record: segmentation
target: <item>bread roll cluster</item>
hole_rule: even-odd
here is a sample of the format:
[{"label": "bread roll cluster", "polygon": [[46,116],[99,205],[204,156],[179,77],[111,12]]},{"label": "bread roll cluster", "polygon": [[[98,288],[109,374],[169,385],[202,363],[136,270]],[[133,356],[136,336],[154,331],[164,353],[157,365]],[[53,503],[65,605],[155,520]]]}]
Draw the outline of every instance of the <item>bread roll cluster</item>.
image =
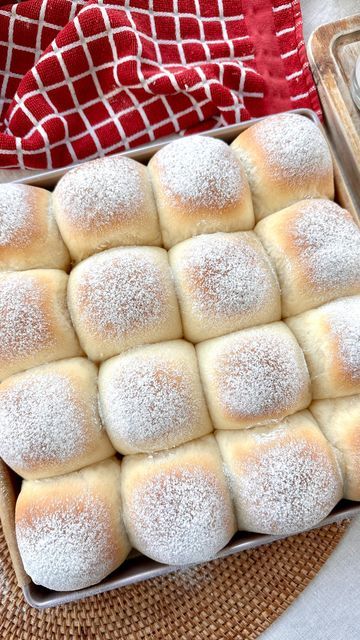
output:
[{"label": "bread roll cluster", "polygon": [[230,146],[215,138],[196,136],[171,142],[154,155],[147,167],[125,157],[96,160],[69,171],[51,193],[32,187],[3,186],[0,197],[0,456],[24,479],[16,508],[16,534],[25,569],[34,582],[55,590],[75,590],[94,584],[121,564],[132,546],[154,560],[177,565],[212,559],[239,529],[283,535],[316,525],[328,514],[342,496],[360,501],[360,230],[350,215],[333,202],[334,188],[331,154],[320,130],[303,116],[288,114],[271,117],[246,129]]}]

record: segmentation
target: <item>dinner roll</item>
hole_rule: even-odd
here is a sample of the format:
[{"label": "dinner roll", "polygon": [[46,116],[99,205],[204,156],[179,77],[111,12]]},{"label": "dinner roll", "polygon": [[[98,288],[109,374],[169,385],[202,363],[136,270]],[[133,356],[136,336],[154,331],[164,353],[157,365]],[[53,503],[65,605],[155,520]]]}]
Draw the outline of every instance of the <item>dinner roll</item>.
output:
[{"label": "dinner roll", "polygon": [[7,378],[0,386],[0,457],[20,475],[28,479],[42,478],[61,474],[75,470],[113,455],[115,452],[100,422],[97,404],[97,369],[95,365],[84,358],[74,358],[43,365]]},{"label": "dinner roll", "polygon": [[197,342],[251,326],[281,319],[280,296],[280,288],[273,268],[261,244],[253,232],[219,233],[198,236],[187,240],[172,248],[168,254],[173,273],[182,317],[185,337],[193,342]]},{"label": "dinner roll", "polygon": [[121,501],[119,488],[121,480],[120,462],[115,459],[110,459],[97,464],[72,473],[48,479],[24,481],[16,505],[16,534],[18,546],[25,570],[34,583],[57,591],[70,591],[84,588],[97,583],[118,567],[125,559],[131,549],[123,523]]},{"label": "dinner roll", "polygon": [[332,158],[328,144],[319,127],[308,118],[299,114],[287,113],[269,117],[249,127],[234,140],[231,146],[243,163],[250,185],[253,201],[255,216],[257,221],[274,212],[282,209],[297,201],[310,197],[334,199],[334,184]]},{"label": "dinner roll", "polygon": [[258,234],[278,273],[282,296],[282,317],[292,316],[341,296],[353,295],[360,292],[360,229],[349,213],[330,200],[308,199],[295,204],[266,218],[258,223],[255,230]]},{"label": "dinner roll", "polygon": [[360,394],[343,398],[316,400],[310,405],[310,409],[325,436],[332,445],[340,452],[344,470],[344,497],[350,500],[360,501]]},{"label": "dinner roll", "polygon": [[9,183],[0,185],[0,271],[7,270],[23,270],[37,268],[52,268],[67,269],[70,264],[70,256],[62,240],[53,215],[51,194],[47,190],[27,185]]},{"label": "dinner roll", "polygon": [[81,350],[70,320],[66,304],[66,290],[68,277],[63,271],[46,269],[0,274],[0,380],[22,370],[54,360],[81,355]]},{"label": "dinner roll", "polygon": [[244,431],[218,431],[216,436],[233,496],[239,528],[256,532],[277,535],[288,535],[314,526],[327,516],[342,496],[342,480],[341,471],[335,454],[308,411],[303,411],[287,418],[276,426],[259,427]]},{"label": "dinner roll", "polygon": [[201,136],[191,136],[170,142],[151,158],[149,168],[158,209],[164,246],[168,248],[181,241],[195,235],[217,231],[235,231],[252,229],[254,225],[254,217],[250,191],[245,172],[236,156],[227,144],[218,139]]},{"label": "dinner roll", "polygon": [[161,245],[161,236],[155,203],[147,168],[134,160],[121,156],[103,158],[82,164],[69,171],[61,178],[54,191],[54,206],[55,214],[60,230],[74,260],[79,261],[102,250],[121,245]]},{"label": "dinner roll", "polygon": [[279,420],[308,406],[311,400],[309,376],[303,354],[291,331],[281,322],[244,330],[198,344],[196,348],[199,360],[200,372],[211,417],[216,429],[240,429]]},{"label": "dinner roll", "polygon": [[109,360],[101,365],[99,376],[99,394],[101,414],[109,436],[115,448],[121,453],[125,454],[158,450],[172,447],[212,432],[212,426],[205,403],[199,375],[198,366],[194,347],[185,341],[178,340],[139,347]]},{"label": "dinner roll", "polygon": [[352,395],[360,392],[360,296],[354,296],[340,299],[286,320],[286,322],[294,333],[304,352],[310,374],[312,385],[312,394],[315,399]]},{"label": "dinner roll", "polygon": [[182,337],[182,329],[179,311],[165,249],[150,247],[133,247],[108,250],[89,258],[75,267],[70,274],[68,292],[68,300],[71,316],[81,344],[89,357],[97,361],[104,360],[133,346]]},{"label": "dinner roll", "polygon": [[146,555],[159,562],[177,565],[194,563],[211,559],[230,539],[235,531],[235,519],[228,489],[223,472],[221,459],[213,436],[207,436],[171,450],[149,455],[141,454],[125,457],[123,461],[121,486],[125,523],[132,545]]}]

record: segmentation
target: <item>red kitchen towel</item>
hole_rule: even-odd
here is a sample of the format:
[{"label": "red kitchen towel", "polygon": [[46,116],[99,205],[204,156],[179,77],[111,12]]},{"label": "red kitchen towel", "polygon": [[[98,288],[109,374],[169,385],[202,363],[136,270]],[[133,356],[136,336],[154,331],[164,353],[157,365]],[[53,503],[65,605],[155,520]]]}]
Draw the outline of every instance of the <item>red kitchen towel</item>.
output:
[{"label": "red kitchen towel", "polygon": [[0,2],[0,168],[49,169],[127,149],[171,134],[192,132],[244,121],[253,117],[300,107],[309,107],[320,113],[320,106],[307,60],[302,31],[302,22],[299,0],[107,0],[25,0],[11,4]]}]

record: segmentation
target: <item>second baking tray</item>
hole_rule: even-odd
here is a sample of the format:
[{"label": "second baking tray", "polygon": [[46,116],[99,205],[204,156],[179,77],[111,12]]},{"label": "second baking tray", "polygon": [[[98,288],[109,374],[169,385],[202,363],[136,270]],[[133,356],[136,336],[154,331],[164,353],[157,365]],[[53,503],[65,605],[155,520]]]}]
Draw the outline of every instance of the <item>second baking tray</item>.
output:
[{"label": "second baking tray", "polygon": [[[55,592],[34,584],[24,571],[16,541],[14,515],[16,498],[20,487],[20,478],[8,469],[0,459],[0,513],[6,538],[19,584],[23,588],[24,596],[30,605],[39,608],[49,607],[69,602],[175,571],[180,568],[158,563],[133,551],[125,562],[115,571],[98,584],[84,589],[70,592]],[[267,544],[284,536],[274,536],[238,531],[229,544],[217,554],[216,559],[247,549]],[[356,209],[349,192],[338,160],[334,156],[334,171],[335,175],[336,201],[351,212],[356,219]],[[325,520],[317,525],[317,527],[360,514],[360,503],[342,500]],[[66,168],[36,175],[16,182],[52,189],[58,181],[70,168]],[[240,125],[235,125],[212,131],[205,134],[231,142],[243,131],[255,122],[251,121]],[[122,154],[136,159],[146,164],[153,154],[167,143],[163,141]],[[297,110],[297,112],[311,119],[320,127],[316,114],[308,110]]]}]

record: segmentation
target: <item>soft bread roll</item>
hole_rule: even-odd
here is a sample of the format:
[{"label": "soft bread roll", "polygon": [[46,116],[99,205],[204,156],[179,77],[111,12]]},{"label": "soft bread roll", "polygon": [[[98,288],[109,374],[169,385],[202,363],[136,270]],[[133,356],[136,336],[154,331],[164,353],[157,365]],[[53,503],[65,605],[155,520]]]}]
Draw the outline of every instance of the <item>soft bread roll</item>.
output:
[{"label": "soft bread roll", "polygon": [[273,268],[261,244],[253,232],[240,232],[231,234],[223,233],[204,235],[189,239],[172,248],[168,254],[173,273],[183,322],[185,337],[195,343],[210,338],[251,326],[281,319],[280,296],[280,288]]},{"label": "soft bread roll", "polygon": [[222,141],[214,138],[201,136],[191,136],[171,142],[166,145],[151,158],[149,168],[158,209],[164,246],[168,248],[185,239],[195,235],[217,231],[235,231],[252,229],[254,225],[254,217],[250,191],[245,172],[233,151]]},{"label": "soft bread roll", "polygon": [[121,490],[124,512],[124,519],[131,543],[141,552],[159,562],[177,565],[194,563],[211,559],[221,548],[225,546],[235,532],[235,520],[228,488],[224,477],[220,455],[213,436],[208,436],[171,450],[149,455],[140,454],[125,457],[123,461]]},{"label": "soft bread roll", "polygon": [[70,264],[70,256],[62,240],[56,224],[52,209],[52,195],[44,189],[26,185],[9,183],[0,185],[0,270],[23,270],[37,268],[52,268],[67,269]]},{"label": "soft bread roll", "polygon": [[123,523],[120,490],[121,477],[120,462],[113,458],[72,473],[44,480],[24,481],[16,505],[16,537],[24,568],[34,583],[57,591],[70,591],[84,588],[97,583],[118,567],[124,561],[130,550],[130,546]]},{"label": "soft bread roll", "polygon": [[115,448],[123,454],[160,450],[178,445],[211,432],[212,426],[206,406],[201,385],[196,356],[194,347],[185,341],[179,340],[139,347],[109,360],[101,365],[99,376],[99,396],[101,415],[109,436]]},{"label": "soft bread roll", "polygon": [[243,164],[249,181],[252,195],[255,215],[257,221],[274,212],[282,209],[297,201],[310,197],[315,198],[334,198],[334,184],[332,158],[327,142],[320,129],[307,117],[291,113],[286,113],[269,117],[251,126],[237,137],[231,145]]},{"label": "soft bread roll", "polygon": [[209,409],[215,428],[220,429],[240,429],[279,420],[308,406],[311,400],[309,375],[303,354],[291,331],[281,322],[244,330],[198,344],[196,348],[200,367],[200,372]]},{"label": "soft bread roll", "polygon": [[352,395],[360,392],[360,296],[354,296],[340,299],[286,320],[288,325],[294,333],[305,355],[311,378],[313,399],[319,399]]},{"label": "soft bread roll", "polygon": [[68,300],[71,316],[81,344],[89,357],[93,360],[98,361],[106,359],[136,345],[180,338],[182,334],[182,326],[166,251],[160,248],[150,247],[133,247],[109,250],[89,258],[75,267],[70,274],[68,292]]},{"label": "soft bread roll", "polygon": [[12,273],[0,274],[0,380],[20,371],[54,360],[81,355],[82,352],[70,320],[66,304],[66,292],[68,277],[65,273],[59,270],[43,269]]},{"label": "soft bread roll", "polygon": [[330,200],[308,199],[295,204],[260,221],[255,228],[276,269],[280,283],[282,298],[282,317],[292,316],[341,296],[346,296],[360,293],[360,229],[349,213]]},{"label": "soft bread roll", "polygon": [[218,431],[216,435],[235,505],[238,525],[240,529],[275,535],[288,535],[314,526],[326,517],[342,496],[342,475],[336,456],[308,411],[303,411],[287,418],[276,426],[259,427],[244,431]]},{"label": "soft bread roll", "polygon": [[360,501],[360,395],[357,395],[348,397],[332,399],[316,400],[310,406],[310,410],[317,421],[323,433],[327,439],[340,453],[344,469],[344,497],[350,500]]},{"label": "soft bread roll", "polygon": [[21,476],[28,479],[35,479],[53,476],[76,470],[110,456],[115,452],[100,422],[97,403],[97,369],[95,365],[84,358],[74,358],[43,365],[7,378],[0,386],[0,457]]},{"label": "soft bread roll", "polygon": [[161,245],[161,236],[156,207],[147,168],[134,160],[124,157],[107,157],[84,163],[66,173],[56,186],[54,193],[54,210],[60,230],[74,260],[79,261],[102,250],[121,245]]}]

